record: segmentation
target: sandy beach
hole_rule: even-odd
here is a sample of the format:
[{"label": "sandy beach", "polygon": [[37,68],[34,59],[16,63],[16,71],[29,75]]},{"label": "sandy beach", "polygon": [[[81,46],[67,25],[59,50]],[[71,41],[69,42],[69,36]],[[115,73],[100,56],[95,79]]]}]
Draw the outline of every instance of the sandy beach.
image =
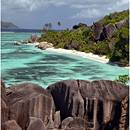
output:
[{"label": "sandy beach", "polygon": [[[87,53],[74,50],[63,49],[61,48],[55,49],[53,46],[52,48],[48,48],[45,50],[52,51],[59,53],[63,53],[76,55],[86,58],[96,61],[103,63],[109,63],[109,59],[104,55],[105,56],[101,56],[91,53]],[[33,45],[37,45],[40,43],[37,42],[35,43],[29,43]],[[118,66],[118,65],[111,63],[110,62],[111,65]],[[130,67],[122,67],[128,69],[130,70]],[[45,43],[47,43],[46,41]]]},{"label": "sandy beach", "polygon": [[96,61],[104,63],[108,63],[109,61],[110,60],[106,58],[106,56],[99,57],[101,56],[97,55],[94,55],[96,54],[90,53],[81,52],[74,50],[70,50],[58,48],[59,49],[52,48],[48,48],[45,50],[54,51],[60,53],[64,53],[76,55],[81,56],[85,58],[91,59]]}]

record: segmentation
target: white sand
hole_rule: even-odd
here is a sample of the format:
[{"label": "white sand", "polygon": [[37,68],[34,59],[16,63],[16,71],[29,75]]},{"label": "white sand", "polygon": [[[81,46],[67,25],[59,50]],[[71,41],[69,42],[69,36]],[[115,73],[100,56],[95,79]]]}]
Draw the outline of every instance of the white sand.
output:
[{"label": "white sand", "polygon": [[81,52],[74,50],[70,50],[58,48],[58,49],[51,48],[47,48],[46,50],[53,51],[60,53],[74,54],[75,55],[81,56],[85,58],[91,59],[96,61],[104,63],[108,63],[109,61],[110,60],[106,58],[106,56],[99,57],[101,56],[97,55],[94,55],[96,54],[90,53]]},{"label": "white sand", "polygon": [[[59,48],[58,49],[52,48],[48,48],[45,50],[52,51],[59,53],[74,54],[75,55],[82,56],[82,57],[97,61],[103,63],[108,63],[109,61],[108,57],[107,59],[106,56],[101,56],[91,53],[87,53],[74,50],[71,50]],[[36,43],[32,43],[30,44],[36,45],[40,44],[38,42]],[[122,67],[128,69],[130,70],[130,67]]]}]

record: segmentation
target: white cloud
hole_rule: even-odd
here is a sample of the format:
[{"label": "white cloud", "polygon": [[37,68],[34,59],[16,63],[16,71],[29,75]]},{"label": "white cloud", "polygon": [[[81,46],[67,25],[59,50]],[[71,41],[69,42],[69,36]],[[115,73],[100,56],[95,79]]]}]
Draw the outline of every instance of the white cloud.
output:
[{"label": "white cloud", "polygon": [[[71,24],[71,21],[74,23],[80,20],[80,22],[83,18],[83,20],[90,19],[87,21],[92,21],[92,19],[96,18],[97,20],[106,15],[110,13],[121,11],[129,8],[129,0],[1,0],[1,5],[2,15],[3,21],[4,19],[10,21],[16,19],[17,22],[21,17],[24,22],[26,18],[26,22],[27,21],[34,19],[39,12],[40,14],[39,18],[40,17],[43,17],[43,21],[46,18],[53,22],[54,20],[55,15],[57,15],[59,20],[66,21]],[[69,17],[70,18],[72,19],[68,21],[67,21]],[[61,7],[64,6],[63,8],[58,8]],[[63,13],[66,13],[64,16]],[[48,15],[48,17],[45,16]],[[42,20],[42,18],[39,19]]]},{"label": "white cloud", "polygon": [[72,19],[77,18],[77,19],[80,18],[92,18],[102,16],[103,13],[99,11],[101,10],[94,9],[82,9],[84,10],[80,10],[82,11],[80,12],[75,15],[74,15],[71,17]]}]

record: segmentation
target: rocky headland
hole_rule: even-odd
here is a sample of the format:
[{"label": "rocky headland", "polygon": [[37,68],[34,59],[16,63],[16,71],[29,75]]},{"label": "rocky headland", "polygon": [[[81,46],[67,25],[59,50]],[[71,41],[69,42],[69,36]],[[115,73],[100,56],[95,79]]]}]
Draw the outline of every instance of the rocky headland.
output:
[{"label": "rocky headland", "polygon": [[129,120],[129,86],[116,82],[108,80],[100,80],[91,82],[83,80],[65,80],[52,84],[45,89],[38,85],[33,83],[27,82],[21,84],[15,85],[9,86],[11,87],[6,88],[4,83],[1,80],[1,104],[2,130],[124,130],[128,129],[129,125],[128,118]]}]

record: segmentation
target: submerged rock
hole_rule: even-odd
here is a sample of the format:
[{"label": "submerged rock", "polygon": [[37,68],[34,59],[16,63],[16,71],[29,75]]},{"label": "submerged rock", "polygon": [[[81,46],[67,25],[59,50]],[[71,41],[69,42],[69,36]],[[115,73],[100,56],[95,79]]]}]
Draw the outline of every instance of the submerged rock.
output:
[{"label": "submerged rock", "polygon": [[53,116],[54,106],[53,100],[50,94],[44,89],[40,86],[39,85],[27,82],[17,85],[14,85],[8,88],[7,87],[7,91],[9,91],[9,93],[7,96],[7,102],[9,109],[8,114],[9,112],[9,120],[16,120],[16,121],[22,129],[25,129],[30,117],[35,117],[41,119],[46,126],[48,123],[48,119]]},{"label": "submerged rock", "polygon": [[16,41],[15,40],[14,45],[18,45],[20,44]]}]

